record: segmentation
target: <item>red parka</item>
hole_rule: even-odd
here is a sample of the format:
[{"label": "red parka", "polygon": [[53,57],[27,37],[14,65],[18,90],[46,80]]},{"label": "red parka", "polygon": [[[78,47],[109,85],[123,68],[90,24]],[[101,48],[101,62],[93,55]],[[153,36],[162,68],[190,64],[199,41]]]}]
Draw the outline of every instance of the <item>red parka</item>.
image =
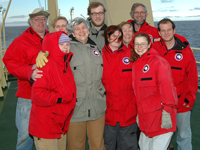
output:
[{"label": "red parka", "polygon": [[124,45],[123,45],[117,50],[113,52],[109,46],[105,45],[103,49],[103,74],[102,81],[106,90],[106,100],[107,106],[105,118],[105,123],[108,125],[115,126],[117,122],[119,122],[121,127],[125,127],[135,123],[136,121],[137,112],[135,103],[135,99],[133,90],[132,85],[132,64],[129,60],[130,56],[130,49],[129,49]]},{"label": "red parka", "polygon": [[[195,58],[187,40],[182,36],[175,34],[176,46],[172,49],[168,51],[164,41],[162,40],[152,43],[152,47],[157,50],[160,54],[162,56],[168,61],[171,67],[172,76],[174,84],[176,88],[178,97],[178,113],[186,112],[191,110],[193,105],[194,105],[196,99],[196,95],[198,88],[198,74],[196,62]],[[191,107],[187,108],[182,104],[186,103]]]},{"label": "red parka", "polygon": [[70,59],[71,61],[72,53],[67,54],[62,52],[59,48],[59,39],[60,35],[65,32],[59,31],[61,32],[48,33],[50,34],[46,35],[43,41],[43,51],[49,51],[48,62],[41,70],[43,71],[43,77],[34,82],[32,89],[32,105],[30,117],[29,128],[29,133],[34,136],[41,138],[53,139],[61,137],[61,134],[65,134],[68,130],[69,122],[73,113],[76,101],[76,88],[75,83],[72,72],[69,63]]},{"label": "red parka", "polygon": [[[43,39],[40,36],[40,35],[35,32],[32,27],[30,27],[24,31],[21,35],[14,40],[8,48],[3,58],[3,61],[8,70],[9,73],[16,77],[17,77],[18,87],[17,94],[16,92],[16,97],[19,97],[27,99],[31,99],[31,85],[29,81],[30,81],[32,72],[32,66],[37,63],[36,62],[36,58],[38,54],[42,49],[42,43]],[[46,30],[46,33],[48,33],[48,30]]]},{"label": "red parka", "polygon": [[[148,34],[151,39],[152,43],[155,41],[160,40],[160,37],[158,33],[158,29],[150,25],[146,22],[141,26],[141,27],[138,32],[135,32],[133,37],[129,45],[129,48],[133,48],[133,44],[134,36],[137,34],[142,32]],[[132,23],[133,27],[134,25],[134,20],[129,20],[126,22]]]},{"label": "red parka", "polygon": [[[133,64],[132,74],[133,76],[133,82],[132,80],[134,92],[136,97],[138,114],[139,123],[139,127],[142,132],[148,137],[152,137],[169,132],[174,132],[176,129],[176,125],[177,99],[176,89],[175,88],[171,76],[170,66],[166,60],[160,56],[156,50],[150,49],[137,60]],[[168,129],[161,129],[161,123],[162,113],[163,109],[169,113],[171,117],[172,123],[172,128]]]}]

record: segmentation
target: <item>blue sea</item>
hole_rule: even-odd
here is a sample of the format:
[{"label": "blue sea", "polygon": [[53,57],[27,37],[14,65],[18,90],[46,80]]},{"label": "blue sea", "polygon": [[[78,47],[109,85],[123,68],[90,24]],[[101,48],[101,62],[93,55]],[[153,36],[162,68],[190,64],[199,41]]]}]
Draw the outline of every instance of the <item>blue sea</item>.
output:
[{"label": "blue sea", "polygon": [[[198,48],[200,48],[200,20],[198,21],[175,21],[176,29],[176,33],[181,35],[185,37],[189,42],[191,47]],[[28,26],[15,26],[10,27],[5,27],[6,39],[6,47],[8,47],[16,37],[18,37]],[[196,60],[200,62],[200,51],[195,50],[194,53]],[[198,69],[199,75],[200,73],[200,64],[198,64],[197,63]],[[157,27],[157,22],[155,22],[155,27]]]}]

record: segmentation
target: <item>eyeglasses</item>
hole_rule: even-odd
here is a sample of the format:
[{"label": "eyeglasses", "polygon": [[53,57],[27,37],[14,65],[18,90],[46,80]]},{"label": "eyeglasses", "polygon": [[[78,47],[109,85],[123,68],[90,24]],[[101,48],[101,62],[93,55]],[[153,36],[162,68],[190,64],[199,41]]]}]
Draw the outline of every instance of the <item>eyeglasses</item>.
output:
[{"label": "eyeglasses", "polygon": [[97,16],[97,15],[101,16],[104,15],[104,12],[97,12],[99,13],[93,12],[95,13],[89,13],[93,16]]},{"label": "eyeglasses", "polygon": [[135,46],[133,47],[138,48],[139,46],[144,47],[145,47],[149,44],[147,43],[143,43],[139,44],[137,43],[133,45]]},{"label": "eyeglasses", "polygon": [[44,21],[46,21],[46,17],[40,18],[34,17],[36,18],[33,18],[35,22]]},{"label": "eyeglasses", "polygon": [[140,15],[139,14],[143,15],[147,12],[144,11],[140,12],[135,11],[137,12],[132,12],[136,15]]}]

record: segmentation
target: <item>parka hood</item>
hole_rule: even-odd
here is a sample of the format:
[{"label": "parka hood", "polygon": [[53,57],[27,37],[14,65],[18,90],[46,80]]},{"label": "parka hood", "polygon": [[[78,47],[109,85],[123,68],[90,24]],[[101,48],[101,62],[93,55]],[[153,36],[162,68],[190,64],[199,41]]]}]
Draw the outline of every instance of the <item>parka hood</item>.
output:
[{"label": "parka hood", "polygon": [[66,35],[68,34],[63,31],[58,31],[60,32],[55,32],[47,34],[44,38],[43,41],[43,46],[42,44],[43,51],[49,51],[49,57],[50,57],[60,64],[60,65],[64,65],[64,61],[66,61],[66,58],[70,58],[72,54],[70,51],[68,54],[61,51],[59,47],[59,39],[62,33],[66,34]]},{"label": "parka hood", "polygon": [[180,35],[176,34],[175,33],[174,37],[177,42],[177,44],[173,49],[177,50],[181,50],[187,47],[187,46],[191,46],[190,45],[186,38]]}]

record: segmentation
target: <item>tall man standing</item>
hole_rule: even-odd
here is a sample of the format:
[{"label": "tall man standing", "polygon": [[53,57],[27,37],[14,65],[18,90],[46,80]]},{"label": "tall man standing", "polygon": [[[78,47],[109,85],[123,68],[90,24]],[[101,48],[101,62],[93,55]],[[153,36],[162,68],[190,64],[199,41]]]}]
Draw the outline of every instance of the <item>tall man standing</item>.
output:
[{"label": "tall man standing", "polygon": [[106,10],[102,3],[98,2],[91,2],[89,5],[88,9],[88,13],[89,17],[87,20],[88,23],[90,27],[90,32],[89,37],[94,41],[95,41],[100,51],[102,51],[103,46],[104,48],[105,42],[104,37],[102,35],[107,27],[108,26],[104,23],[105,19],[105,14]]},{"label": "tall man standing", "polygon": [[33,144],[33,139],[29,136],[28,129],[30,113],[32,103],[31,98],[31,84],[36,78],[40,78],[42,76],[36,73],[42,72],[36,69],[35,61],[38,54],[42,49],[42,41],[46,33],[48,33],[48,30],[46,30],[47,24],[47,20],[50,13],[40,8],[36,8],[30,15],[29,13],[29,18],[28,22],[30,27],[25,30],[21,35],[14,40],[8,48],[3,59],[3,61],[8,69],[9,73],[16,77],[18,81],[18,89],[16,95],[18,97],[16,110],[16,125],[18,132],[16,150],[32,150]]},{"label": "tall man standing", "polygon": [[190,122],[191,111],[196,99],[196,95],[198,87],[198,75],[196,63],[195,58],[187,40],[182,36],[175,34],[175,26],[174,22],[167,18],[163,18],[158,24],[158,29],[160,37],[161,35],[161,40],[153,43],[152,46],[154,48],[168,61],[171,67],[172,76],[174,84],[177,90],[178,99],[177,122],[177,138],[178,150],[192,150],[192,136]]},{"label": "tall man standing", "polygon": [[[126,21],[129,22],[133,25],[133,27],[134,35],[140,32],[143,32],[149,35],[153,43],[154,40],[155,41],[159,40],[160,36],[159,36],[157,28],[154,27],[149,25],[146,21],[146,18],[148,15],[147,9],[145,5],[141,3],[134,3],[132,6],[131,10],[130,15],[132,18],[133,19]],[[133,37],[131,43],[130,41],[130,46],[128,47],[133,47]]]}]

